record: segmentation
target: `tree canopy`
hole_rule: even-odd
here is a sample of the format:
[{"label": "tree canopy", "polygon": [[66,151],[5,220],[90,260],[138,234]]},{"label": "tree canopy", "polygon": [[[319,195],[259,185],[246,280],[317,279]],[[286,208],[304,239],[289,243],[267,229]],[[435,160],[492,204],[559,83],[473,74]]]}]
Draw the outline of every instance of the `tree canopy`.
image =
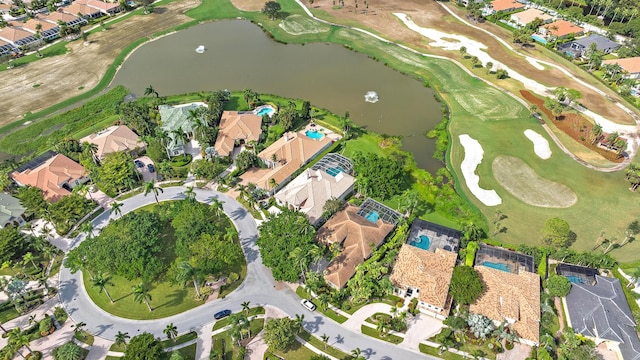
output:
[{"label": "tree canopy", "polygon": [[388,157],[380,156],[374,153],[369,153],[365,154],[358,152],[353,156],[354,168],[359,188],[358,191],[368,196],[383,199],[387,199],[395,195],[400,194],[405,187],[405,172],[404,168],[405,160],[403,156],[399,154],[394,157]]},{"label": "tree canopy", "polygon": [[[276,216],[272,215],[259,228],[261,235],[257,242],[259,248],[263,259],[263,263],[272,270],[273,276],[276,280],[292,282],[298,280],[301,264],[290,260],[290,255],[297,247],[301,253],[306,254],[310,251],[314,244],[315,230],[305,215],[297,211],[286,209]],[[302,267],[307,267],[310,261],[308,257],[300,260],[303,262]]]},{"label": "tree canopy", "polygon": [[275,20],[278,16],[280,13],[281,9],[281,5],[277,2],[273,1],[268,1],[270,2],[266,2],[262,10],[262,13],[268,16],[271,20]]},{"label": "tree canopy", "polygon": [[479,274],[476,270],[469,266],[456,266],[454,269],[449,292],[453,299],[460,304],[472,304],[477,298],[481,296],[485,289],[485,286],[481,279]]},{"label": "tree canopy", "polygon": [[546,286],[548,290],[550,295],[560,297],[565,297],[570,291],[571,287],[571,283],[566,277],[558,275],[552,275],[547,281]]},{"label": "tree canopy", "polygon": [[572,232],[569,225],[567,221],[556,217],[550,219],[545,222],[545,226],[543,230],[543,240],[545,244],[560,248],[563,247],[569,247],[576,239],[576,234]]},{"label": "tree canopy", "polygon": [[284,318],[276,318],[268,320],[264,328],[264,340],[269,346],[277,350],[282,351],[286,350],[295,343],[296,338],[295,338],[299,330],[299,326],[295,320],[286,317]]},{"label": "tree canopy", "polygon": [[164,350],[161,342],[149,333],[145,332],[132,338],[126,347],[123,359],[126,360],[144,360],[161,359],[164,354]]},{"label": "tree canopy", "polygon": [[136,172],[132,158],[128,153],[122,152],[114,152],[106,155],[95,173],[91,174],[96,186],[107,194],[114,195],[132,188],[136,181]]},{"label": "tree canopy", "polygon": [[126,214],[120,218],[111,222],[101,231],[100,235],[91,241],[84,241],[76,248],[70,251],[68,255],[67,264],[73,271],[82,268],[86,268],[96,272],[117,274],[131,280],[135,278],[154,279],[164,270],[164,265],[158,257],[162,250],[160,232],[163,224],[158,214],[145,211],[139,211]]}]

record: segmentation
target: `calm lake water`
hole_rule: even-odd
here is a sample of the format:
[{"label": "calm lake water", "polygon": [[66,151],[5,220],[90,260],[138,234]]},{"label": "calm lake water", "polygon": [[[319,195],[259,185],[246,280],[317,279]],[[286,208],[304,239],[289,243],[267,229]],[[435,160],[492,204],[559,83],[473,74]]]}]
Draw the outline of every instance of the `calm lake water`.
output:
[{"label": "calm lake water", "polygon": [[[402,136],[404,149],[413,154],[419,167],[435,172],[442,165],[432,158],[436,143],[424,137],[425,132],[435,126],[442,118],[439,104],[434,100],[433,91],[412,78],[401,74],[363,55],[333,44],[284,45],[270,40],[259,27],[247,21],[234,20],[202,24],[152,42],[141,47],[126,60],[114,79],[114,85],[123,85],[140,97],[146,87],[152,85],[162,96],[199,91],[224,89],[235,90],[250,88],[260,93],[271,93],[286,97],[306,99],[314,105],[341,115],[348,111],[353,122],[376,132]],[[380,100],[376,103],[365,102],[364,95],[369,91],[376,91]],[[194,49],[203,44],[207,50],[199,55]]]}]

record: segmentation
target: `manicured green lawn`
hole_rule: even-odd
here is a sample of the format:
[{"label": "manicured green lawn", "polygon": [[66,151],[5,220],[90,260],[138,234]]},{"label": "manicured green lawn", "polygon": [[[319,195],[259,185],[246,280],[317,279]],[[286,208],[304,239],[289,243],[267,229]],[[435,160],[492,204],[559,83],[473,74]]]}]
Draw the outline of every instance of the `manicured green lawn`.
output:
[{"label": "manicured green lawn", "polygon": [[[343,323],[348,319],[342,315],[337,313],[333,310],[327,307],[325,310],[316,299],[311,299],[311,302],[315,304],[317,308],[317,310],[326,316],[339,323]],[[302,298],[309,299],[310,296],[307,290],[300,285],[296,290],[297,295]]]},{"label": "manicured green lawn", "polygon": [[[226,317],[226,318],[216,321],[212,329],[214,331],[222,328],[230,324],[230,317]],[[249,309],[249,310],[248,314],[244,312],[241,313],[244,314],[248,317],[260,314],[265,314],[265,309],[262,307],[256,307]]]},{"label": "manicured green lawn", "polygon": [[[353,357],[349,354],[347,354],[336,348],[324,343],[322,340],[312,335],[305,331],[302,331],[299,336],[306,341],[311,345],[327,354],[336,358],[340,360],[349,360]],[[331,343],[333,339],[329,339],[329,343]]]},{"label": "manicured green lawn", "polygon": [[438,357],[439,358],[447,360],[461,360],[465,359],[463,356],[452,353],[447,351],[442,354],[439,354],[439,350],[436,348],[431,347],[426,345],[420,342],[419,347],[420,351],[423,353]]},{"label": "manicured green lawn", "polygon": [[[225,331],[212,337],[212,351],[218,352],[222,350],[221,342],[224,341],[225,346],[224,359],[235,359],[238,353],[238,350],[236,344],[232,338],[229,331]],[[263,329],[264,323],[264,319],[255,319],[250,321],[251,336],[255,336]]]},{"label": "manicured green lawn", "polygon": [[270,354],[275,354],[287,360],[307,360],[316,354],[315,353],[301,344],[297,342],[292,346],[292,348],[284,352],[275,350],[270,348],[265,354],[265,359],[274,360],[278,360],[279,358]]},{"label": "manicured green lawn", "polygon": [[385,336],[381,336],[378,331],[374,328],[369,327],[365,325],[361,325],[361,332],[366,335],[372,337],[388,342],[395,344],[397,344],[405,340],[401,337],[391,334],[386,334]]}]

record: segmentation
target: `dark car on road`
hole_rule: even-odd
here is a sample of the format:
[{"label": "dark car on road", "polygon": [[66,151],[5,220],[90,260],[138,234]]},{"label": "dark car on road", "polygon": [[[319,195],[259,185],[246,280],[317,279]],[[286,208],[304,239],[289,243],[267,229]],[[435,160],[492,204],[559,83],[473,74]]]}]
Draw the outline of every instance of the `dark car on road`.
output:
[{"label": "dark car on road", "polygon": [[155,172],[155,168],[153,164],[147,164],[147,167],[150,173],[154,173]]},{"label": "dark car on road", "polygon": [[135,164],[137,168],[141,168],[144,167],[144,163],[142,161],[138,160],[134,160],[134,164]]},{"label": "dark car on road", "polygon": [[217,320],[221,319],[228,316],[232,314],[231,310],[226,309],[228,310],[223,310],[216,313],[215,312],[214,318]]}]

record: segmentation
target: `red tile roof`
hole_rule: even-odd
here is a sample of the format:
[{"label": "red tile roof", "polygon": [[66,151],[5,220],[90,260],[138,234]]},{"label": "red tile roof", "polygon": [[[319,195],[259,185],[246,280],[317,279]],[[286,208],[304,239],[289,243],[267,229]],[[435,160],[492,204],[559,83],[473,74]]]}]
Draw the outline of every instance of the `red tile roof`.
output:
[{"label": "red tile roof", "polygon": [[491,2],[491,4],[492,8],[497,12],[503,11],[507,10],[520,9],[525,7],[525,5],[514,0],[495,0]]}]

